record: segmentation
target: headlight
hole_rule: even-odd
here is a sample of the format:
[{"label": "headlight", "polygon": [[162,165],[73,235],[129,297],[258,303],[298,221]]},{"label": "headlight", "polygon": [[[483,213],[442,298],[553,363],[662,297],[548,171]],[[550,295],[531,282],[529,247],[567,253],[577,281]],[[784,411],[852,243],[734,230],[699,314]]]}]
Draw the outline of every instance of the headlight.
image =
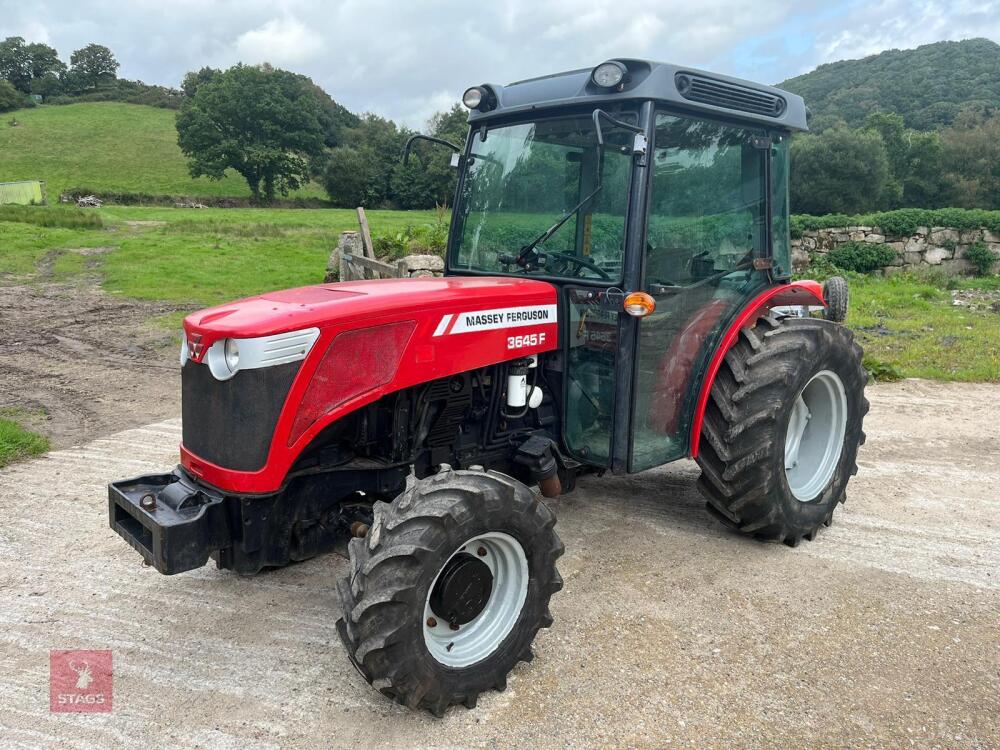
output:
[{"label": "headlight", "polygon": [[213,376],[219,380],[227,380],[233,377],[238,370],[239,360],[239,348],[237,343],[233,338],[216,341],[208,350],[205,360]]},{"label": "headlight", "polygon": [[[231,379],[237,372],[286,364],[303,360],[306,356],[319,336],[318,327],[264,336],[238,339],[230,338],[216,340],[208,349],[203,360],[215,378],[221,381]],[[182,361],[186,350],[182,350]]]},{"label": "headlight", "polygon": [[628,69],[621,63],[617,61],[607,61],[597,66],[593,71],[591,77],[595,85],[604,88],[612,88],[618,86],[624,79]]},{"label": "headlight", "polygon": [[226,339],[224,350],[225,354],[225,362],[230,371],[234,373],[237,371],[239,365],[240,355],[238,343],[235,339]]},{"label": "headlight", "polygon": [[462,98],[463,103],[467,108],[472,109],[478,108],[483,99],[483,90],[479,87],[472,87],[465,91]]}]

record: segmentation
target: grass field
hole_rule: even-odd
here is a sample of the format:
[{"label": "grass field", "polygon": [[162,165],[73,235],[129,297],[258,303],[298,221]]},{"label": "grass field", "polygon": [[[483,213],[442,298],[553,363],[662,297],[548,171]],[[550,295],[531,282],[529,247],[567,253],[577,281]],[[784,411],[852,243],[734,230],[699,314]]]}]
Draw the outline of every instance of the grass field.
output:
[{"label": "grass field", "polygon": [[[918,377],[943,380],[1000,382],[1000,314],[991,307],[994,302],[1000,304],[1000,276],[977,279],[947,279],[944,275],[912,273],[888,277],[852,276],[850,280],[851,302],[847,324],[853,328],[866,353],[867,364],[877,378]],[[953,290],[965,304],[954,305]]]},{"label": "grass field", "polygon": [[[29,279],[40,273],[55,279],[68,279],[84,271],[100,274],[105,290],[127,297],[180,303],[192,309],[274,289],[320,282],[330,251],[341,231],[357,228],[354,211],[333,209],[189,209],[122,207],[83,210],[57,206],[20,209],[7,215],[0,206],[0,280]],[[1000,382],[1000,316],[990,305],[1000,299],[1000,278],[954,279],[932,274],[906,274],[888,278],[851,275],[852,302],[849,320],[865,349],[869,364],[879,377],[924,377],[951,380]],[[375,236],[396,234],[408,226],[430,226],[447,219],[432,212],[370,211],[368,215]],[[953,305],[952,290],[980,290],[971,304]],[[162,323],[176,328],[182,314],[166,316]],[[101,254],[72,251],[94,247],[111,248]]]},{"label": "grass field", "polygon": [[[90,257],[103,276],[105,289],[132,298],[178,302],[200,307],[263,291],[320,282],[330,253],[342,231],[358,229],[355,211],[343,209],[186,209],[131,207],[109,207],[83,210],[62,206],[20,208],[10,214],[18,221],[4,221],[6,211],[0,206],[0,278],[31,276],[46,261],[45,270],[64,275],[84,266],[83,255],[69,251],[82,248],[113,247],[115,251]],[[435,211],[367,211],[373,235],[394,234],[409,226],[432,224],[440,220]],[[72,226],[80,221],[94,222],[94,216],[103,226]]]},{"label": "grass field", "polygon": [[[0,181],[45,180],[49,203],[57,201],[60,193],[68,188],[81,187],[104,191],[127,191],[161,195],[193,196],[249,197],[249,188],[237,173],[230,173],[221,181],[189,177],[185,160],[178,146],[173,111],[141,105],[110,102],[100,102],[40,107],[15,111],[0,116]],[[292,194],[298,197],[326,197],[318,185],[310,185]],[[9,124],[13,118],[18,124],[15,128]]]},{"label": "grass field", "polygon": [[6,416],[0,416],[0,468],[15,461],[46,452],[50,447],[47,439],[24,428],[15,420]]}]

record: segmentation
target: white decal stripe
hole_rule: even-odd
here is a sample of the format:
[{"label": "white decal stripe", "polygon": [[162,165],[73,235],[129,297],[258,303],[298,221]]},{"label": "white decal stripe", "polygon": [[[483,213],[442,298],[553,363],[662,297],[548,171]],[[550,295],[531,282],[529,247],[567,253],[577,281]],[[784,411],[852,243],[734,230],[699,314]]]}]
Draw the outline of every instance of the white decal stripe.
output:
[{"label": "white decal stripe", "polygon": [[457,319],[449,334],[513,328],[537,325],[555,324],[557,320],[557,306],[552,304],[473,311],[458,314]]},{"label": "white decal stripe", "polygon": [[435,337],[442,336],[445,332],[453,316],[452,314],[448,314],[443,316],[436,329],[433,335]]}]

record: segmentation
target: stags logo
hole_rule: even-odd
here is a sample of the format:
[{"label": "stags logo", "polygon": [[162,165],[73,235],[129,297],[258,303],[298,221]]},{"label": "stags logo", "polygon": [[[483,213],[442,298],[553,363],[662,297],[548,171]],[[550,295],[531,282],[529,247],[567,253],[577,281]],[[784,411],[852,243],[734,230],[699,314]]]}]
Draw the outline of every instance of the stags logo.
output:
[{"label": "stags logo", "polygon": [[52,650],[50,654],[50,712],[112,712],[112,652],[108,650]]}]

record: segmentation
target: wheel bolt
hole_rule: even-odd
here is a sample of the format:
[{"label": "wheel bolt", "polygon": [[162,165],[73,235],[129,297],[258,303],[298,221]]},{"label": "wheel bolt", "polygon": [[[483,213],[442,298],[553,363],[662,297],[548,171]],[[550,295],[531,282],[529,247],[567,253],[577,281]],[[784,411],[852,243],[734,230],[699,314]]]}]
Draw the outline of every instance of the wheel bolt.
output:
[{"label": "wheel bolt", "polygon": [[450,623],[449,626],[451,630],[455,631],[459,630],[459,625],[458,625],[454,623]]},{"label": "wheel bolt", "polygon": [[480,557],[485,556],[487,553],[486,548],[482,546],[478,548],[477,553]]},{"label": "wheel bolt", "polygon": [[437,622],[435,618],[431,617],[427,619],[426,624],[428,627],[433,628],[437,626]]}]

